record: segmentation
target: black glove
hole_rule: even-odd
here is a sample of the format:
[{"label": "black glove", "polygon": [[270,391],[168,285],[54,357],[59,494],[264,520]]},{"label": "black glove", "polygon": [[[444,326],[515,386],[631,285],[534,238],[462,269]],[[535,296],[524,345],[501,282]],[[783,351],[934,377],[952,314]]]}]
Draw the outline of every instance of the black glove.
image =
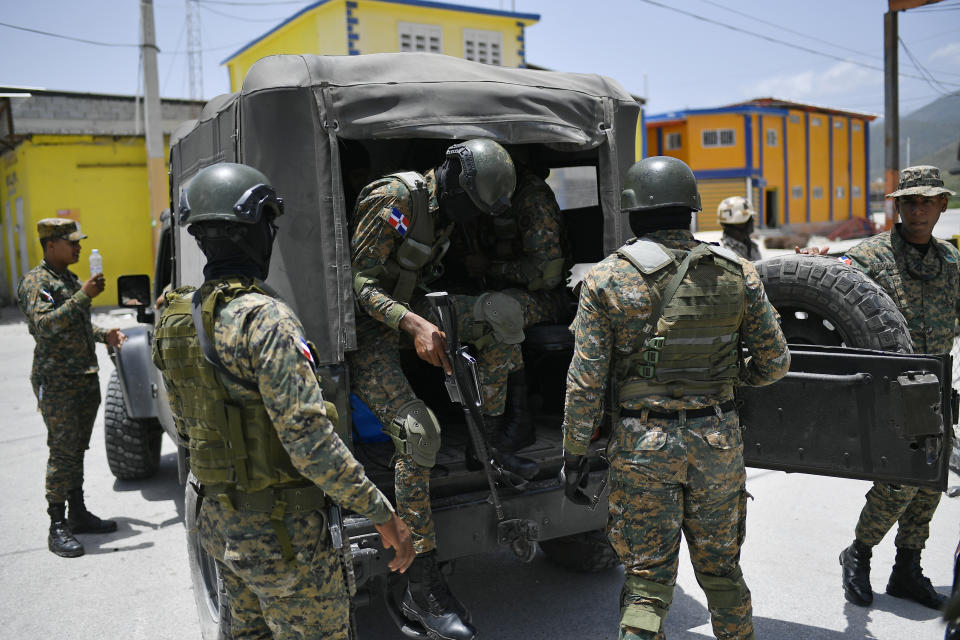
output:
[{"label": "black glove", "polygon": [[588,457],[564,452],[564,464],[560,475],[565,497],[575,504],[589,506],[593,501],[582,491],[587,487],[589,479],[589,462]]}]

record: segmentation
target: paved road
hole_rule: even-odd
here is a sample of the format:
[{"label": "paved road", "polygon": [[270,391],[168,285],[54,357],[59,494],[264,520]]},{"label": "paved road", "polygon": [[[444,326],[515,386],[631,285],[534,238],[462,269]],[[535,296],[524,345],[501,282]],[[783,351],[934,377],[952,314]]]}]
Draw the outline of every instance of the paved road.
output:
[{"label": "paved road", "polygon": [[[44,427],[27,380],[33,343],[15,309],[0,308],[0,483],[5,489],[0,506],[0,637],[24,639],[102,640],[106,638],[199,640],[184,543],[182,491],[177,487],[174,449],[167,441],[158,477],[146,482],[118,482],[111,477],[105,460],[101,412],[86,463],[88,504],[99,514],[119,520],[119,532],[105,536],[80,536],[89,553],[80,559],[60,559],[47,551],[43,479],[46,454]],[[944,629],[933,612],[881,593],[894,555],[892,535],[879,546],[874,555],[874,588],[880,590],[873,607],[865,610],[845,603],[839,585],[838,551],[848,543],[868,483],[750,470],[747,488],[756,499],[749,504],[748,536],[743,555],[744,572],[753,593],[757,638],[778,640],[901,639],[940,640]],[[616,638],[617,596],[623,578],[620,569],[580,576],[555,568],[540,553],[528,566],[515,561],[508,551],[460,560],[451,581],[457,593],[470,604],[484,640],[609,640]],[[711,637],[705,601],[695,581],[684,550],[674,604],[667,622],[668,637],[692,640]],[[934,520],[924,564],[936,587],[946,594],[951,579],[952,553],[960,534],[960,500],[945,498]],[[363,640],[399,639],[379,601],[361,610],[360,627]],[[102,388],[113,366],[100,346]],[[129,318],[102,315],[95,320],[104,325],[130,322]]]}]

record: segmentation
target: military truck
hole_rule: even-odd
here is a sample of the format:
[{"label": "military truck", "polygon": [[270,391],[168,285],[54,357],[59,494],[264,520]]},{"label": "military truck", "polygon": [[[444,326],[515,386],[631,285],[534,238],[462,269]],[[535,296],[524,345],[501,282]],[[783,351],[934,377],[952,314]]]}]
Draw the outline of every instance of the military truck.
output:
[{"label": "military truck", "polygon": [[[145,477],[155,472],[162,430],[177,438],[161,379],[149,360],[154,306],[140,302],[156,299],[166,287],[201,284],[203,259],[193,239],[175,222],[179,190],[203,167],[228,160],[253,165],[270,177],[286,205],[271,265],[269,283],[295,308],[318,352],[326,398],[336,403],[340,417],[339,432],[383,491],[393,497],[392,443],[380,442],[351,404],[345,354],[357,346],[347,218],[362,184],[390,172],[436,166],[451,143],[480,136],[497,140],[525,162],[545,168],[562,209],[573,259],[581,268],[600,260],[631,237],[626,215],[620,210],[621,177],[642,153],[641,106],[616,82],[602,76],[495,67],[439,55],[410,53],[345,56],[284,55],[264,58],[251,67],[240,92],[211,99],[197,120],[182,124],[170,141],[171,214],[165,218],[152,284],[147,276],[123,276],[118,283],[122,304],[137,308],[141,325],[129,331],[108,388],[106,438],[111,469],[120,478]],[[787,380],[766,390],[743,390],[744,451],[754,466],[860,478],[880,478],[944,486],[951,419],[949,357],[912,356],[905,322],[888,297],[861,274],[833,259],[789,256],[760,266],[794,343],[794,368]],[[522,452],[539,463],[540,472],[523,491],[499,487],[504,519],[495,515],[484,471],[468,471],[463,458],[467,436],[460,411],[445,398],[442,373],[410,356],[404,364],[415,391],[435,409],[443,426],[443,446],[430,484],[442,561],[508,547],[526,561],[539,550],[571,570],[600,570],[618,564],[602,532],[607,516],[602,484],[609,415],[591,448],[591,493],[599,498],[595,509],[564,508],[558,475],[561,465],[561,421],[566,368],[572,353],[572,337],[564,324],[530,327],[523,346],[537,428],[537,443]],[[345,521],[358,591],[356,605],[383,596],[403,636],[424,637],[401,618],[378,534],[367,520],[348,513]],[[204,638],[229,638],[215,567],[190,532],[190,561]],[[186,530],[193,532],[195,494],[186,486]],[[915,419],[918,404],[936,416],[926,421]],[[571,316],[576,301],[570,288]],[[181,479],[187,477],[181,454]]]}]

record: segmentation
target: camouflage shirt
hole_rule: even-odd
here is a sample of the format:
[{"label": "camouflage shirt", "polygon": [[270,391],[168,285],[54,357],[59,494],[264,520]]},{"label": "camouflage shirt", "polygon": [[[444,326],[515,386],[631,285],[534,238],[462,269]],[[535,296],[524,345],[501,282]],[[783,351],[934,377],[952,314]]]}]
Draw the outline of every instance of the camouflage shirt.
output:
[{"label": "camouflage shirt", "polygon": [[[586,275],[582,283],[577,314],[570,328],[575,337],[574,355],[568,372],[564,422],[564,450],[576,454],[585,454],[595,428],[602,422],[604,397],[611,372],[620,361],[633,353],[643,326],[653,309],[654,299],[643,275],[627,260],[614,253],[593,267]],[[741,258],[745,278],[746,306],[740,332],[741,340],[751,356],[740,376],[745,385],[760,386],[774,382],[786,374],[790,363],[790,355],[774,309],[768,300],[756,270],[753,264]],[[642,406],[664,412],[710,406],[731,398],[694,395],[677,398],[659,395],[643,397]],[[674,249],[691,250],[699,244],[688,231],[670,230],[646,234],[644,238]]]},{"label": "camouflage shirt", "polygon": [[721,246],[728,248],[732,250],[742,257],[752,261],[759,261],[762,257],[758,245],[751,240],[744,242],[730,234],[723,232],[721,239]]},{"label": "camouflage shirt", "polygon": [[95,342],[105,343],[107,330],[92,325],[90,317],[91,298],[81,290],[82,284],[77,276],[69,270],[59,273],[43,259],[41,264],[29,271],[20,282],[18,288],[18,305],[27,318],[29,331],[36,341],[33,363],[33,376],[81,375],[98,371]]},{"label": "camouflage shirt", "polygon": [[949,353],[953,347],[955,322],[960,314],[960,277],[958,273],[958,250],[947,242],[934,238],[925,253],[904,240],[897,224],[894,230],[876,235],[860,243],[845,253],[851,264],[861,269],[881,286],[893,300],[907,321],[915,352],[936,354]]},{"label": "camouflage shirt", "polygon": [[[399,178],[385,177],[370,184],[361,191],[351,223],[351,260],[354,273],[361,271],[371,275],[367,284],[356,294],[356,300],[360,308],[376,320],[397,330],[401,318],[409,309],[408,303],[395,300],[391,291],[387,291],[381,279],[386,275],[386,264],[396,257],[397,252],[413,219],[413,200],[407,186]],[[423,175],[429,195],[428,206],[429,213],[437,219],[439,210],[435,172],[431,170]],[[434,227],[439,233],[439,224]]]},{"label": "camouflage shirt", "polygon": [[[363,468],[340,439],[327,416],[320,387],[315,374],[313,360],[304,350],[302,325],[290,308],[280,300],[256,292],[236,297],[217,311],[213,340],[218,355],[229,372],[245,380],[255,380],[266,411],[295,468],[306,478],[313,482],[337,503],[380,524],[386,522],[393,512],[388,500],[366,476]],[[256,394],[235,382],[224,378],[224,383],[231,397],[239,401],[255,399]]]}]

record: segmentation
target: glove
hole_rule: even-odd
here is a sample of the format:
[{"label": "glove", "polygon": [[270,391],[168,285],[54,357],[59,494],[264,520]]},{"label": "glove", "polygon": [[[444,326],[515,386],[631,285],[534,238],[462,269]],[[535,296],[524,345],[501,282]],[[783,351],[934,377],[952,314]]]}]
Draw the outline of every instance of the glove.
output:
[{"label": "glove", "polygon": [[587,487],[589,479],[589,459],[585,456],[564,452],[564,463],[560,475],[565,497],[576,505],[589,506],[592,502],[583,490]]}]

